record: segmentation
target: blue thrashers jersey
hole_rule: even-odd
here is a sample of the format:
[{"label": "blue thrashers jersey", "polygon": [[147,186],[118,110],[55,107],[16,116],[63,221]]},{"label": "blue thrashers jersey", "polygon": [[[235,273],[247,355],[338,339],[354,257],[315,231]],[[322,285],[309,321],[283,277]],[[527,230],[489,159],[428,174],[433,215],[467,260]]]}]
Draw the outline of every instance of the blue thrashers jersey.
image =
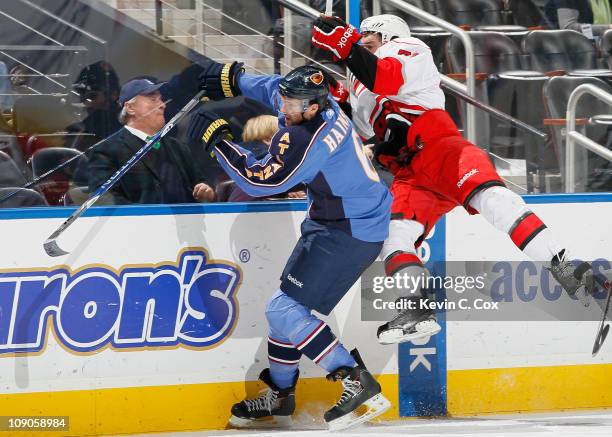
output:
[{"label": "blue thrashers jersey", "polygon": [[[274,136],[267,155],[258,161],[248,150],[228,141],[220,143],[216,148],[216,155],[222,167],[241,189],[253,196],[267,196],[287,191],[303,182],[307,187],[309,205],[307,217],[323,225],[341,229],[358,239],[370,242],[380,242],[387,238],[392,198],[387,188],[381,183],[377,174],[363,150],[363,144],[354,130],[351,122],[333,100],[329,98],[330,106],[313,119],[296,126],[284,126],[284,118],[279,111],[280,129]],[[263,76],[244,74],[239,78],[239,87],[245,96],[262,102],[274,108],[281,76]]]}]

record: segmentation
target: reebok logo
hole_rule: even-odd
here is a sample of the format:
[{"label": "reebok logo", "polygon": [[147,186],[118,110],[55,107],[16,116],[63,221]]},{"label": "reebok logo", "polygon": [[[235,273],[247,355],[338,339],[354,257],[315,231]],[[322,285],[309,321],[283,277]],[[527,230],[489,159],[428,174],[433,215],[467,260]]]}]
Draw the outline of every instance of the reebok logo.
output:
[{"label": "reebok logo", "polygon": [[478,169],[474,168],[468,172],[459,180],[457,184],[457,188],[461,188],[462,186],[466,181],[468,179],[475,174],[479,173],[478,172]]},{"label": "reebok logo", "polygon": [[300,281],[295,278],[290,274],[287,275],[287,280],[288,280],[295,285],[300,288],[304,287],[303,286],[303,282]]},{"label": "reebok logo", "polygon": [[345,47],[346,43],[352,35],[355,29],[353,27],[349,27],[344,33],[342,37],[339,42],[339,47],[341,47],[341,48]]}]

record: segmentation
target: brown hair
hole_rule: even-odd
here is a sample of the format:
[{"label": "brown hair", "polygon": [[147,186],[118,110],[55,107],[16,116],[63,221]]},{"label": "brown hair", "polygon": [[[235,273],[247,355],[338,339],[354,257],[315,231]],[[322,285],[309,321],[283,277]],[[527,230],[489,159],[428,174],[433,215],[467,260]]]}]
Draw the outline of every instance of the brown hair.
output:
[{"label": "brown hair", "polygon": [[261,115],[250,119],[246,122],[242,135],[243,141],[257,141],[270,140],[279,129],[277,116],[268,115]]}]

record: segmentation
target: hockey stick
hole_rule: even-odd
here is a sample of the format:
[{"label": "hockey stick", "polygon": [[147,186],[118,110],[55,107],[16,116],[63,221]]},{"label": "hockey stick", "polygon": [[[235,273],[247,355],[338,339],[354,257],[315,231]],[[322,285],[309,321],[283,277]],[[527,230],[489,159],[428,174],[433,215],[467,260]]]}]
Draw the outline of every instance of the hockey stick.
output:
[{"label": "hockey stick", "polygon": [[488,113],[500,120],[515,126],[529,133],[537,136],[544,141],[548,140],[549,135],[524,122],[513,117],[491,106],[479,101],[465,93],[451,87],[443,83],[441,85],[448,91],[470,104]]},{"label": "hockey stick", "polygon": [[152,148],[154,144],[160,140],[192,109],[196,106],[204,95],[206,91],[200,91],[158,132],[140,149],[118,170],[103,184],[94,192],[88,200],[84,203],[57,229],[47,238],[43,245],[45,251],[49,256],[56,257],[70,253],[61,249],[57,243],[57,238],[104,194],[129,170]]},{"label": "hockey stick", "polygon": [[333,0],[326,0],[325,15],[328,16],[332,16],[333,14]]},{"label": "hockey stick", "polygon": [[597,277],[594,278],[602,287],[608,291],[608,295],[605,307],[603,311],[602,319],[599,325],[596,336],[592,351],[592,357],[596,356],[604,342],[605,341],[610,329],[610,324],[605,323],[607,315],[610,305],[612,294],[612,283],[608,280],[603,280]]}]

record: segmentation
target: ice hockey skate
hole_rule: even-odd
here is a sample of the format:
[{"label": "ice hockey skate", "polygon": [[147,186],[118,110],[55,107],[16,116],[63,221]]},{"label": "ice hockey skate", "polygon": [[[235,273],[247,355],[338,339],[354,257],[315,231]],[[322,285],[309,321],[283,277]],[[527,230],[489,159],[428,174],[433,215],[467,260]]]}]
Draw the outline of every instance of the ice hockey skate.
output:
[{"label": "ice hockey skate", "polygon": [[420,308],[420,301],[425,298],[413,296],[399,299],[398,302],[403,302],[405,309],[400,310],[398,315],[388,322],[380,326],[377,331],[378,341],[382,344],[393,344],[416,340],[432,336],[440,332],[442,327],[437,323],[435,312],[428,308]]},{"label": "ice hockey skate", "polygon": [[292,426],[292,420],[291,416],[295,409],[295,381],[292,387],[284,389],[278,388],[271,380],[269,369],[264,369],[261,373],[259,377],[268,387],[260,392],[258,397],[251,399],[246,399],[241,402],[234,405],[231,410],[232,414],[229,420],[229,424],[233,427],[238,428],[284,428]]},{"label": "ice hockey skate", "polygon": [[570,297],[574,297],[581,301],[585,306],[589,306],[591,297],[594,290],[594,282],[593,273],[590,263],[584,262],[577,265],[568,260],[563,249],[559,254],[555,255],[551,261],[551,265],[549,269],[552,275],[566,291]]},{"label": "ice hockey skate", "polygon": [[366,368],[357,350],[355,348],[351,353],[357,363],[355,368],[342,367],[327,375],[327,379],[331,381],[341,380],[344,389],[339,401],[329,410],[324,415],[324,420],[332,431],[342,430],[370,420],[382,414],[390,408],[391,404],[381,393],[381,387]]}]

